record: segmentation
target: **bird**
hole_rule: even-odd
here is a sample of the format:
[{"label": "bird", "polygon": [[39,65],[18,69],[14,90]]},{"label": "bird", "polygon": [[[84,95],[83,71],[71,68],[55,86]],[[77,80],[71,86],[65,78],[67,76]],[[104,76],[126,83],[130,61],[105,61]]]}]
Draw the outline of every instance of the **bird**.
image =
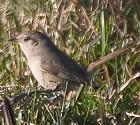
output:
[{"label": "bird", "polygon": [[136,42],[131,44],[129,44],[125,47],[118,50],[110,54],[99,60],[89,64],[88,66],[82,66],[77,63],[69,56],[59,49],[58,48],[48,36],[44,33],[37,31],[26,31],[21,33],[14,38],[9,39],[9,41],[12,41],[18,44],[25,55],[27,59],[28,65],[33,75],[39,84],[47,90],[60,91],[64,94],[65,92],[65,99],[68,101],[75,97],[76,92],[80,85],[90,85],[96,69],[100,66],[119,55],[127,51],[136,45]]}]

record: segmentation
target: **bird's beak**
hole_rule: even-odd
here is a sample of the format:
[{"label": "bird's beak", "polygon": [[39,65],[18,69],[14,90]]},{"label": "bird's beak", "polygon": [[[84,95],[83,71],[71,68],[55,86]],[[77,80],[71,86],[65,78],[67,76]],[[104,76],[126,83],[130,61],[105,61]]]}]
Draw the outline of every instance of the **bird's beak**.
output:
[{"label": "bird's beak", "polygon": [[16,42],[17,42],[18,39],[16,38],[12,38],[7,41]]}]

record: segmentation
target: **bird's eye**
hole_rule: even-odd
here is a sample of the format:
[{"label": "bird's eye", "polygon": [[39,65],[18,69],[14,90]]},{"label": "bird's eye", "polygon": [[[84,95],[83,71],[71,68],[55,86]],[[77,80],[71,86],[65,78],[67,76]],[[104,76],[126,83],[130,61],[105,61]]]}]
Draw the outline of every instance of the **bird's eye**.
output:
[{"label": "bird's eye", "polygon": [[24,40],[25,42],[30,40],[30,37],[26,37]]}]

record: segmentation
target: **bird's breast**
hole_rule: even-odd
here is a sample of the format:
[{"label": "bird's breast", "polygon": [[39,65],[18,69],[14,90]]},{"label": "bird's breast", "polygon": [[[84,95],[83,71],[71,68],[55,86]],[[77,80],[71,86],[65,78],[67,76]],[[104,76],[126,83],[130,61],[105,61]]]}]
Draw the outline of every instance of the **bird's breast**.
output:
[{"label": "bird's breast", "polygon": [[37,60],[28,60],[28,64],[31,71],[37,81],[38,81],[39,85],[40,85],[46,89],[48,89],[52,90],[56,89],[57,86],[63,82],[63,80],[54,75],[49,73],[41,68],[41,64],[42,66],[40,59],[35,59]]}]

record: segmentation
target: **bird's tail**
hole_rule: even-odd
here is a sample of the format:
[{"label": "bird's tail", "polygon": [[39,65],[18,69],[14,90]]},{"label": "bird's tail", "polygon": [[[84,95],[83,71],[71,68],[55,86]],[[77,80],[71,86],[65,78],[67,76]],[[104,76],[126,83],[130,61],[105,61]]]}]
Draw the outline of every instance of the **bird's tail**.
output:
[{"label": "bird's tail", "polygon": [[133,42],[120,49],[117,50],[112,53],[111,53],[96,61],[94,61],[94,62],[89,64],[86,68],[87,73],[89,78],[87,79],[91,80],[94,75],[95,71],[101,66],[109,61],[122,54],[127,52],[132,48],[139,44],[139,42],[135,42],[137,41]]}]

